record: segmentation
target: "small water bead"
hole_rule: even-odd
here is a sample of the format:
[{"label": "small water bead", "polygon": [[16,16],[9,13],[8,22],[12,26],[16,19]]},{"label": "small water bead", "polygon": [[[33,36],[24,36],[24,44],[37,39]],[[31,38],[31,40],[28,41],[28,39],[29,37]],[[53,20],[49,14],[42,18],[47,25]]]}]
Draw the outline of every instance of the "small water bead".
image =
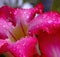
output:
[{"label": "small water bead", "polygon": [[47,14],[44,14],[44,17],[42,14],[42,16],[44,20],[47,16]]},{"label": "small water bead", "polygon": [[39,27],[37,24],[36,28],[38,29]]},{"label": "small water bead", "polygon": [[11,14],[12,14],[11,10],[10,13]]},{"label": "small water bead", "polygon": [[28,13],[24,11],[23,13],[26,14]]},{"label": "small water bead", "polygon": [[27,17],[26,15],[27,19],[29,18],[28,14]]},{"label": "small water bead", "polygon": [[14,13],[15,16],[17,13],[17,9]]},{"label": "small water bead", "polygon": [[30,35],[31,33],[29,30],[28,34]]},{"label": "small water bead", "polygon": [[24,43],[23,45],[24,47],[26,43]]},{"label": "small water bead", "polygon": [[53,22],[52,20],[48,20],[48,22],[49,24]]}]

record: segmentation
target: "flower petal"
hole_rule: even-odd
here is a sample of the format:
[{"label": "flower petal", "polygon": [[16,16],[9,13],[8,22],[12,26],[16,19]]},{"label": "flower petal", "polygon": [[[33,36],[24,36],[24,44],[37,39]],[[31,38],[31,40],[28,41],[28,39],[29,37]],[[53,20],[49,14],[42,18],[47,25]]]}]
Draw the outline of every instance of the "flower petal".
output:
[{"label": "flower petal", "polygon": [[43,13],[44,9],[44,5],[42,3],[38,3],[35,7],[36,13],[39,13],[37,14]]},{"label": "flower petal", "polygon": [[4,6],[0,8],[0,18],[4,18],[6,20],[10,22],[13,22],[11,23],[15,25],[15,23],[14,18],[15,20],[14,15],[15,9],[11,7],[7,6]]},{"label": "flower petal", "polygon": [[1,40],[0,38],[0,54],[1,54],[7,51],[7,48],[8,44],[6,40]]},{"label": "flower petal", "polygon": [[60,13],[54,12],[49,12],[42,14],[37,17],[30,23],[29,30],[29,34],[34,36],[34,34],[37,38],[39,42],[40,48],[41,54],[42,52],[42,57],[60,57],[60,53],[59,55],[60,51]]},{"label": "flower petal", "polygon": [[[25,9],[19,8],[21,9],[16,8],[18,9],[15,11],[15,17],[17,22],[21,21],[26,24],[27,23],[28,23],[35,17],[36,13],[40,13],[39,14],[43,12],[44,8],[44,7],[42,3],[38,3],[35,7],[29,9]],[[18,19],[18,20],[17,21],[17,19]]]},{"label": "flower petal", "polygon": [[1,35],[0,39],[4,39],[8,38],[10,31],[12,31],[13,27],[14,26],[10,23],[12,22],[5,22],[7,21],[2,18],[0,18],[0,37]]},{"label": "flower petal", "polygon": [[9,46],[9,49],[12,54],[17,57],[33,57],[35,55],[39,56],[38,55],[38,54],[36,50],[37,39],[35,38],[33,38],[28,36],[24,38],[22,38],[22,39],[17,41],[17,42],[12,44],[12,45]]},{"label": "flower petal", "polygon": [[19,21],[21,21],[26,24],[28,22],[32,19],[34,19],[32,18],[36,15],[35,14],[33,7],[32,9],[17,9],[15,12],[16,21],[19,23]]},{"label": "flower petal", "polygon": [[[17,28],[13,31],[19,31],[17,29],[19,28],[21,30],[19,30],[20,33],[18,37],[15,38],[19,38],[23,36],[26,36],[27,34],[28,23],[34,18],[35,14],[35,12],[33,8],[31,9],[17,9],[15,12],[15,17],[16,21],[15,19],[16,23],[16,27],[14,28]],[[15,32],[14,33],[17,35]],[[22,34],[21,35],[21,33],[22,33]]]}]

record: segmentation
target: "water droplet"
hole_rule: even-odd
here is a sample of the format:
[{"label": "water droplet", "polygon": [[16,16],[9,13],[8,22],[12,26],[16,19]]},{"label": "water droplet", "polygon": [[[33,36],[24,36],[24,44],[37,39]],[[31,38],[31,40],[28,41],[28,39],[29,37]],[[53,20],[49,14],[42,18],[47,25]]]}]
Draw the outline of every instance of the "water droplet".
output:
[{"label": "water droplet", "polygon": [[12,14],[12,12],[9,13]]},{"label": "water droplet", "polygon": [[27,16],[27,20],[29,17],[30,16]]},{"label": "water droplet", "polygon": [[49,20],[48,23],[52,23],[52,20]]}]

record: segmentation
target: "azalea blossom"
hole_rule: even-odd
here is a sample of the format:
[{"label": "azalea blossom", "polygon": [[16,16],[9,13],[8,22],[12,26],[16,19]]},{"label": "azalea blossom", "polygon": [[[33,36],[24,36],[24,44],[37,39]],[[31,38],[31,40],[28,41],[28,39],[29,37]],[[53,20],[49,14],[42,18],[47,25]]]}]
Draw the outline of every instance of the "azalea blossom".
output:
[{"label": "azalea blossom", "polygon": [[[0,54],[4,54],[8,57],[60,57],[60,13],[58,12],[52,11],[48,12],[44,12],[44,6],[40,3],[35,6],[35,7],[27,9],[19,8],[12,8],[8,6],[1,7],[0,10]],[[35,15],[38,14],[37,16]]]},{"label": "azalea blossom", "polygon": [[[38,5],[33,8],[28,9],[16,8],[12,8],[8,6],[4,6],[0,8],[0,40],[1,38],[0,43],[0,54],[4,54],[4,53],[8,55],[9,53],[9,55],[12,54],[12,56],[10,56],[11,57],[13,56],[14,57],[14,56],[17,57],[36,57],[34,56],[39,57],[40,57],[39,47],[38,46],[38,42],[36,38],[34,37],[29,36],[27,32],[28,27],[30,22],[31,22],[31,19],[32,21],[34,17],[35,19],[35,15],[41,13],[42,13],[44,8],[42,4],[39,3]],[[10,57],[8,56],[6,56],[8,57]]]}]

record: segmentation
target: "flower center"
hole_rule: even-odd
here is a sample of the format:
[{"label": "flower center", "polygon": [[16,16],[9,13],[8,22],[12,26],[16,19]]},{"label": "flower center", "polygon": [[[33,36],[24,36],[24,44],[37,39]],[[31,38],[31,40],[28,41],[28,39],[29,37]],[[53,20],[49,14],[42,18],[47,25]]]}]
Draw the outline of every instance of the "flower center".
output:
[{"label": "flower center", "polygon": [[10,39],[16,41],[23,37],[27,35],[27,28],[28,26],[21,23],[20,24],[20,25],[15,26],[15,27],[12,31],[11,33],[10,31],[10,36],[8,37],[12,38]]}]

